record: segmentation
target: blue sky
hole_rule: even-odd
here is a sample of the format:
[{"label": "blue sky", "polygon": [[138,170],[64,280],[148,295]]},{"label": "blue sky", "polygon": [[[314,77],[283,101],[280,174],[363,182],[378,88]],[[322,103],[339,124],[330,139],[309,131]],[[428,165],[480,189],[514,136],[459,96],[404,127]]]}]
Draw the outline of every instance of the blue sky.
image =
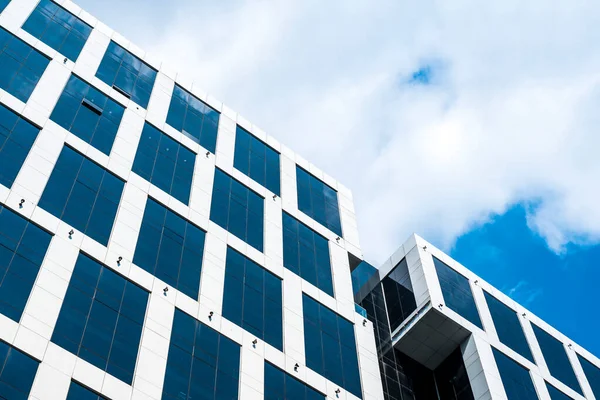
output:
[{"label": "blue sky", "polygon": [[372,3],[361,0],[272,0],[174,0],[81,0],[77,3],[141,47],[157,55],[233,109],[353,189],[364,256],[375,264],[386,259],[413,231],[455,256],[458,260],[600,356],[600,350],[590,335],[595,327],[592,293],[599,274],[595,259],[600,238],[600,159],[598,155],[600,116],[600,3],[586,0],[555,2],[510,0],[486,2],[475,0],[440,1],[378,0]]}]

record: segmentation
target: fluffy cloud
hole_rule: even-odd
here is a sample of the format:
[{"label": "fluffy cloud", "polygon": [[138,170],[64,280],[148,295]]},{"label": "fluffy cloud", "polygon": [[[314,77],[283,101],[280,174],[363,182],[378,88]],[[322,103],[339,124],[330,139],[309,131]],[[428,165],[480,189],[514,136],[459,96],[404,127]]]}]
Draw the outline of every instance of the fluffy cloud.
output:
[{"label": "fluffy cloud", "polygon": [[[517,202],[529,203],[528,226],[544,237],[551,249],[561,253],[568,243],[587,244],[600,241],[600,157],[596,154],[600,144],[600,60],[599,41],[600,4],[591,0],[552,2],[535,0],[524,3],[516,0],[485,2],[470,0],[412,2],[396,0],[363,1],[357,0],[316,1],[254,0],[146,2],[106,0],[102,2],[83,0],[78,3],[145,49],[157,53],[237,111],[350,187],[354,193],[365,256],[377,262],[387,257],[413,230],[448,249],[457,236]],[[430,84],[411,82],[412,75],[421,68],[430,68]]]}]

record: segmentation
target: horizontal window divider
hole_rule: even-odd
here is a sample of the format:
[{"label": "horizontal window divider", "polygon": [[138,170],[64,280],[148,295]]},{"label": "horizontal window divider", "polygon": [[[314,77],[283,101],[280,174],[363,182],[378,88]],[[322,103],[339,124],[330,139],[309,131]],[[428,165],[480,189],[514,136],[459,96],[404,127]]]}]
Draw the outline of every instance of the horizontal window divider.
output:
[{"label": "horizontal window divider", "polygon": [[103,111],[100,107],[88,100],[89,99],[84,98],[82,101],[82,105],[83,105],[98,115],[102,115]]}]

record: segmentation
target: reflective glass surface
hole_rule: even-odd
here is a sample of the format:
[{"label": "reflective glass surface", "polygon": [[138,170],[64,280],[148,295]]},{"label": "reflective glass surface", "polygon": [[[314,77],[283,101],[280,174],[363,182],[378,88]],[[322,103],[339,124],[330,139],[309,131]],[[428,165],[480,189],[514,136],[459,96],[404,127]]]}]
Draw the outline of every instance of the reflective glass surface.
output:
[{"label": "reflective glass surface", "polygon": [[493,352],[507,396],[508,400],[538,400],[537,396],[529,370],[501,352],[493,348]]},{"label": "reflective glass surface", "polygon": [[134,162],[132,170],[143,178],[147,180],[188,206],[191,189],[196,154],[148,123],[147,122],[144,127]]},{"label": "reflective glass surface", "polygon": [[137,265],[178,290],[194,299],[198,298],[205,237],[205,232],[185,219],[176,214],[152,199],[148,197],[133,262]]},{"label": "reflective glass surface", "polygon": [[264,380],[265,378],[264,396],[264,400],[281,400],[285,399],[294,400],[324,400],[325,396],[280,369],[265,361]]},{"label": "reflective glass surface", "polygon": [[14,400],[27,400],[40,362],[4,342],[0,342],[0,398]]},{"label": "reflective glass surface", "polygon": [[23,26],[23,29],[53,49],[57,51],[73,61],[76,61],[93,28],[80,19],[63,8],[50,0],[41,0],[37,6]]},{"label": "reflective glass surface", "polygon": [[147,108],[157,72],[138,58],[113,41],[111,41],[96,74],[98,78],[116,90],[144,108]]},{"label": "reflective glass surface", "polygon": [[237,125],[236,132],[234,162],[234,167],[275,194],[280,196],[280,168],[279,153],[242,128]]},{"label": "reflective glass surface", "polygon": [[354,325],[307,295],[303,294],[304,335],[305,339],[306,365],[314,371],[330,380],[361,399],[362,393],[358,364]]},{"label": "reflective glass surface", "polygon": [[179,86],[175,85],[166,121],[170,126],[181,132],[189,138],[200,144],[203,147],[214,154],[216,150],[216,143],[219,119],[220,113]]},{"label": "reflective glass surface", "polygon": [[0,27],[0,87],[8,92],[23,102],[27,102],[30,96],[47,66],[49,62],[48,58],[9,32]]},{"label": "reflective glass surface", "polygon": [[534,324],[532,324],[533,329],[539,345],[551,375],[578,393],[582,394],[581,388],[575,374],[568,357],[563,343],[545,331]]},{"label": "reflective glass surface", "polygon": [[436,368],[434,373],[436,385],[440,400],[475,400],[468,375],[464,363],[461,349],[458,347]]},{"label": "reflective glass surface", "polygon": [[288,269],[325,292],[334,297],[330,259],[329,244],[327,239],[320,235],[304,224],[285,212],[283,212],[283,250],[284,266]]},{"label": "reflective glass surface", "polygon": [[406,259],[403,259],[382,281],[388,313],[390,326],[392,332],[401,325],[404,320],[416,309],[416,302],[411,283]]},{"label": "reflective glass surface", "polygon": [[116,102],[76,76],[72,74],[50,117],[56,123],[107,155],[109,155],[111,150],[125,109]]},{"label": "reflective glass surface", "polygon": [[556,388],[552,385],[547,382],[546,383],[546,384],[550,397],[551,400],[572,400],[572,398],[568,396],[561,391]]},{"label": "reflective glass surface", "polygon": [[68,394],[66,400],[106,400],[106,398],[81,385],[75,381],[71,381]]},{"label": "reflective glass surface", "polygon": [[39,129],[4,106],[0,105],[0,184],[10,188],[17,176],[39,132]]},{"label": "reflective glass surface", "polygon": [[14,212],[0,205],[0,313],[13,320],[19,322],[51,240],[51,235]]},{"label": "reflective glass surface", "polygon": [[229,246],[227,250],[223,305],[223,316],[244,329],[283,352],[282,289],[281,279],[263,268]]},{"label": "reflective glass surface", "polygon": [[583,369],[585,375],[589,383],[596,398],[600,398],[600,369],[583,357],[578,354],[578,358]]},{"label": "reflective glass surface", "polygon": [[0,0],[0,14],[3,11],[10,2],[10,0]]},{"label": "reflective glass surface", "polygon": [[123,181],[105,169],[69,147],[65,146],[61,152],[38,205],[58,218],[102,244],[107,246],[113,226],[124,185]]},{"label": "reflective glass surface", "polygon": [[80,252],[71,278],[51,340],[54,343],[128,384],[132,383],[149,293],[115,272]]},{"label": "reflective glass surface", "polygon": [[213,400],[238,400],[238,394],[240,359],[240,346],[228,338],[176,308],[168,355],[165,380],[164,381],[162,399],[190,400],[194,399]]},{"label": "reflective glass surface", "polygon": [[297,165],[296,171],[297,175],[298,205],[298,209],[335,233],[341,237],[342,233],[339,210],[337,192],[333,189]]},{"label": "reflective glass surface", "polygon": [[210,220],[244,241],[256,249],[262,252],[263,248],[264,206],[264,198],[254,192],[219,169],[215,169],[215,174],[210,216]]},{"label": "reflective glass surface", "polygon": [[489,309],[500,341],[507,346],[533,363],[535,363],[521,324],[518,316],[516,312],[487,292],[483,292]]},{"label": "reflective glass surface", "polygon": [[475,301],[470,287],[469,280],[435,257],[433,257],[434,263],[440,283],[442,292],[446,306],[460,315],[478,327],[483,329]]}]

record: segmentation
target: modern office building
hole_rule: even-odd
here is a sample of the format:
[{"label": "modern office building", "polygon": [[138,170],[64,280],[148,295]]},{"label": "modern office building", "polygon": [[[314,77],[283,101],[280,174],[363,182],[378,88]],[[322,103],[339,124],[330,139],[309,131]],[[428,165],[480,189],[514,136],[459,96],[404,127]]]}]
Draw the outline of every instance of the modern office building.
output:
[{"label": "modern office building", "polygon": [[205,92],[200,87],[122,37],[71,2],[63,0],[0,0],[0,399],[146,399],[341,400],[510,398],[575,399],[599,397],[598,360],[547,326],[415,236],[378,271],[362,261],[352,195],[348,189]]}]

